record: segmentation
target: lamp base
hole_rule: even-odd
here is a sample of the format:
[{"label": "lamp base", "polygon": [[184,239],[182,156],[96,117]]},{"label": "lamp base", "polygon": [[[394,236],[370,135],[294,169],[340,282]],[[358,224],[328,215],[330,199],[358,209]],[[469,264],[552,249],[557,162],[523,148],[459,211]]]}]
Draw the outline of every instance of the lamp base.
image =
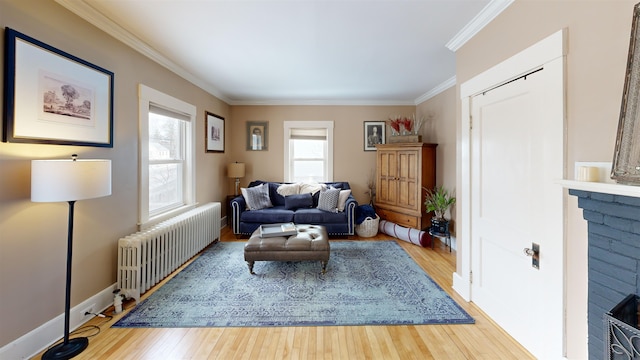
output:
[{"label": "lamp base", "polygon": [[70,359],[81,353],[83,351],[88,347],[88,338],[84,337],[69,339],[67,343],[61,343],[54,346],[49,349],[43,354],[42,358],[43,360],[56,359]]}]

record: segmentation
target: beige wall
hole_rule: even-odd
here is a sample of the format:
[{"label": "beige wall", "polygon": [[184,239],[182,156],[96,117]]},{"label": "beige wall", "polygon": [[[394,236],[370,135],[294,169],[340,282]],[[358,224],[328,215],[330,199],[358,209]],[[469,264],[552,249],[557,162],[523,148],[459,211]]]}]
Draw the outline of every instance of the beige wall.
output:
[{"label": "beige wall", "polygon": [[[418,105],[416,111],[416,118],[423,118],[428,119],[423,125],[421,132],[424,142],[434,143],[438,144],[436,154],[436,184],[444,187],[455,194],[456,186],[456,150],[457,99],[455,87],[451,87],[430,99]],[[455,205],[451,210],[451,226],[453,234],[455,235],[456,220]]]},{"label": "beige wall", "polygon": [[[517,0],[456,53],[458,85],[563,28],[568,28],[567,83],[566,111],[567,115],[567,172],[572,179],[574,161],[611,161],[612,159],[624,79],[634,0],[614,1],[573,1]],[[567,353],[570,359],[586,358],[586,225],[574,197],[567,197],[566,289],[567,295]],[[458,249],[458,267],[460,263],[466,249]]]},{"label": "beige wall", "polygon": [[[222,154],[207,154],[204,150],[204,110],[229,117],[229,106],[122,44],[50,0],[1,0],[0,5],[0,28],[10,27],[115,73],[114,124],[114,148],[102,148],[28,144],[0,143],[0,288],[4,289],[0,294],[0,348],[64,312],[64,300],[67,221],[67,203],[30,203],[30,160],[42,158],[66,158],[75,152],[82,158],[98,158],[111,159],[113,168],[112,197],[81,201],[76,204],[73,269],[72,306],[94,295],[116,282],[116,246],[118,238],[135,231],[138,214],[138,150],[137,85],[142,83],[197,106],[197,198],[198,202],[221,201],[229,190],[224,168],[229,159],[229,152]],[[4,59],[4,51],[0,50],[0,58]]]},{"label": "beige wall", "polygon": [[[245,187],[252,180],[282,181],[284,174],[283,160],[284,156],[284,121],[334,121],[334,181],[349,181],[354,196],[359,203],[368,203],[366,182],[371,173],[375,171],[375,151],[364,151],[364,121],[384,121],[394,114],[409,116],[415,112],[415,106],[232,106],[231,113],[233,123],[230,137],[234,142],[230,144],[231,152],[235,156],[232,160],[246,163],[246,176],[241,181],[241,186]],[[268,121],[269,142],[267,151],[246,151],[246,125],[247,121]]]}]

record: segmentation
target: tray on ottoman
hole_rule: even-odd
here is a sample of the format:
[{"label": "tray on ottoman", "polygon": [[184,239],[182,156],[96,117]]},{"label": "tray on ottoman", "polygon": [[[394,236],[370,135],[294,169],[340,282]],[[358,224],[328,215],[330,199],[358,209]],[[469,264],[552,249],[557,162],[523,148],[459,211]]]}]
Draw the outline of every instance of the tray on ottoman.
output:
[{"label": "tray on ottoman", "polygon": [[288,236],[297,234],[297,230],[295,224],[291,222],[287,223],[273,224],[267,224],[261,225],[258,229],[261,237],[267,237]]},{"label": "tray on ottoman", "polygon": [[321,261],[322,269],[322,273],[326,273],[326,267],[330,254],[330,249],[328,235],[325,227],[320,225],[305,225],[297,224],[295,235],[266,237],[261,236],[260,228],[256,229],[247,242],[244,247],[244,258],[247,263],[251,274],[255,274],[253,268],[255,261],[301,261],[306,260],[317,261]]}]

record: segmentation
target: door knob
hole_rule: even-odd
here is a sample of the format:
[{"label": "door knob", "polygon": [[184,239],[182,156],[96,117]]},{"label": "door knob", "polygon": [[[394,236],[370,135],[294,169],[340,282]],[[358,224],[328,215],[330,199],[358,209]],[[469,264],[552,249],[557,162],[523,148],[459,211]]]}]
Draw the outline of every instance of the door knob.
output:
[{"label": "door knob", "polygon": [[523,251],[526,256],[528,256],[532,257],[532,267],[539,269],[539,260],[540,248],[539,244],[533,243],[532,244],[532,248],[524,248]]}]

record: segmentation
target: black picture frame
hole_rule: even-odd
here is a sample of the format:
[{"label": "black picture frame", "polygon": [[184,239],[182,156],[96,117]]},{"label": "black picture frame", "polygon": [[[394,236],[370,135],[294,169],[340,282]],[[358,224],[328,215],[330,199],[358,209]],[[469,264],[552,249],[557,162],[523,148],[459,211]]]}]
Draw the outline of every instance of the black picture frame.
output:
[{"label": "black picture frame", "polygon": [[114,73],[42,42],[10,28],[5,28],[5,90],[3,120],[3,142],[48,144],[101,147],[113,147],[113,119]]},{"label": "black picture frame", "polygon": [[364,147],[364,151],[376,151],[376,144],[386,144],[386,121],[364,121],[363,141]]},{"label": "black picture frame", "polygon": [[205,149],[207,153],[213,153],[218,152],[225,153],[225,121],[224,117],[215,114],[207,111],[205,111]]},{"label": "black picture frame", "polygon": [[268,122],[256,121],[248,121],[246,124],[246,129],[247,145],[246,149],[249,151],[264,151],[268,150]]}]

